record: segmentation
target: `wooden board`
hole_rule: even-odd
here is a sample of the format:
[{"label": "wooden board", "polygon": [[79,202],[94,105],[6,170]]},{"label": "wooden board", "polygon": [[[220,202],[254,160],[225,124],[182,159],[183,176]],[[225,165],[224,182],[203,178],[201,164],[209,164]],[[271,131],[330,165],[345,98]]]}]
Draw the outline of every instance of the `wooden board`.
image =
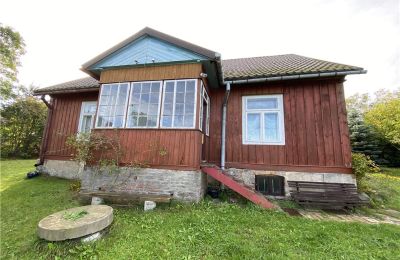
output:
[{"label": "wooden board", "polygon": [[[232,85],[228,104],[227,115],[226,160],[226,165],[231,167],[270,170],[288,169],[296,171],[328,172],[351,173],[351,153],[343,91],[343,78],[320,80],[308,80],[272,83]],[[268,94],[283,94],[284,104],[285,136],[285,145],[242,145],[242,97],[249,95],[266,95]],[[221,126],[221,109],[225,90],[211,90],[211,103],[210,138],[206,143],[207,149],[207,162],[219,164],[220,160]]]}]

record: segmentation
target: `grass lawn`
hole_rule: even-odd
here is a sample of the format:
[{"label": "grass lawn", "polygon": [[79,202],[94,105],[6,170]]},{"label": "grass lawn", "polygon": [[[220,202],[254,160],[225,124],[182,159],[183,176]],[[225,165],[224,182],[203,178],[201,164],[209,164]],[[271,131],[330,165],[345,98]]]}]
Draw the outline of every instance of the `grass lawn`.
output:
[{"label": "grass lawn", "polygon": [[365,182],[369,188],[368,194],[370,195],[374,204],[376,208],[381,209],[394,209],[400,212],[400,168],[382,168],[382,173],[367,174]]},{"label": "grass lawn", "polygon": [[38,239],[35,233],[37,224],[40,219],[54,212],[79,205],[74,199],[74,193],[69,190],[70,181],[46,177],[40,177],[29,180],[24,179],[25,173],[32,169],[33,160],[17,160],[15,161],[1,161],[1,259],[8,259],[52,259],[63,258],[134,259],[165,258],[176,259],[204,258],[209,259],[229,258],[240,259],[251,258],[284,259],[397,259],[400,254],[400,227],[392,225],[372,225],[353,223],[322,221],[314,221],[296,217],[289,217],[282,213],[263,210],[251,205],[242,207],[230,204],[217,205],[207,202],[196,205],[179,205],[169,208],[159,208],[154,211],[144,213],[140,208],[116,209],[113,224],[104,238],[94,243],[82,245],[79,241],[51,243]]}]

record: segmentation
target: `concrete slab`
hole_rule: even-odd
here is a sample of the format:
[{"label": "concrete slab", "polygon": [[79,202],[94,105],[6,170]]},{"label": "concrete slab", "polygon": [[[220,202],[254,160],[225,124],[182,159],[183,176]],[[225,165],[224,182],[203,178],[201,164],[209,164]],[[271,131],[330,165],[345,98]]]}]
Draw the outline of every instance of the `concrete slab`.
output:
[{"label": "concrete slab", "polygon": [[[113,219],[113,208],[106,205],[88,205],[90,206],[85,206],[73,208],[57,212],[46,217],[39,222],[37,231],[40,238],[50,241],[60,241],[82,237],[91,234],[101,231],[112,223]],[[89,213],[80,218],[75,220],[70,220],[62,217],[67,213],[79,212],[83,210]]]}]

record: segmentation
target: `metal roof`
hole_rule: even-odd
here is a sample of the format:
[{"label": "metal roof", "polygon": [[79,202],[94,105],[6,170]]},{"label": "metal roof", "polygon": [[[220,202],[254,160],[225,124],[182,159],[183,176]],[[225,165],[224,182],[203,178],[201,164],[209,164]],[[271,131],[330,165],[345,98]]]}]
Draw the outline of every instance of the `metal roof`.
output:
[{"label": "metal roof", "polygon": [[[324,73],[327,75],[343,75],[358,73],[365,73],[362,68],[343,64],[320,60],[293,54],[283,55],[246,58],[222,60],[222,69],[225,81],[233,81],[248,80],[250,83],[252,79],[267,78],[274,79],[285,76],[289,79],[291,75],[303,75],[308,78],[312,78]],[[34,94],[49,94],[53,93],[86,91],[95,90],[100,86],[96,79],[89,77],[79,79],[36,90]]]},{"label": "metal roof", "polygon": [[363,68],[337,63],[311,58],[294,54],[288,54],[284,55],[267,56],[246,58],[222,60],[222,67],[225,81],[248,79],[275,77],[279,76],[298,75],[332,72],[340,72],[363,71]]}]

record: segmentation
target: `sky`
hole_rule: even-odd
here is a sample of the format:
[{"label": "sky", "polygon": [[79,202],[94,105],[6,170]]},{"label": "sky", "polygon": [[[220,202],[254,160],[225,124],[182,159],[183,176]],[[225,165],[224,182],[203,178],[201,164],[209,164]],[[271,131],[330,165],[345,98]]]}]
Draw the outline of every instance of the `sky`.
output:
[{"label": "sky", "polygon": [[19,31],[25,40],[27,53],[21,58],[22,66],[19,70],[19,81],[23,84],[44,87],[87,76],[80,69],[82,64],[147,26],[160,31],[220,53],[224,59],[283,54],[292,53],[325,60],[362,67],[368,70],[367,74],[346,76],[345,95],[349,96],[358,93],[372,93],[383,88],[393,90],[400,87],[400,0],[301,0],[228,1],[204,0],[199,1],[169,0],[165,1],[79,0],[36,1],[2,0],[0,6],[0,23],[10,26]]}]

